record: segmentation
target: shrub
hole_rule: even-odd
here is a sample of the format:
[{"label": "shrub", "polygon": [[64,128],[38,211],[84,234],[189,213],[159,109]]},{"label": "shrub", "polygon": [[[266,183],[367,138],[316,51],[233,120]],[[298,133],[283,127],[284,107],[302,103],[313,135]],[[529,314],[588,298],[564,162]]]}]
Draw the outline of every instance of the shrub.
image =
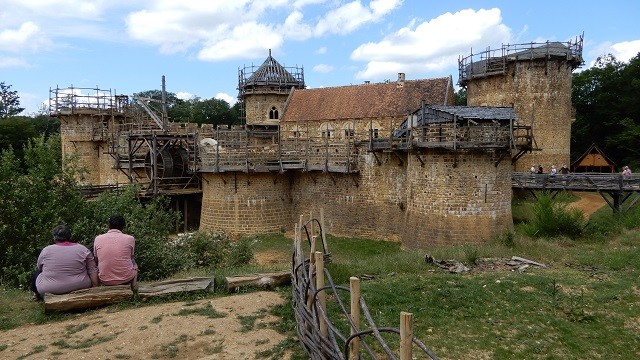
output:
[{"label": "shrub", "polygon": [[572,238],[576,238],[580,236],[584,228],[583,214],[580,210],[567,208],[567,203],[563,201],[557,201],[548,193],[544,193],[533,206],[534,219],[525,225],[524,229],[527,235],[534,237],[542,237],[565,236]]},{"label": "shrub", "polygon": [[218,269],[228,267],[234,267],[249,263],[253,257],[251,246],[251,240],[246,238],[238,241],[234,241],[228,236],[223,233],[204,232],[190,233],[183,237],[178,241],[178,245],[184,248],[191,265],[196,268]]}]

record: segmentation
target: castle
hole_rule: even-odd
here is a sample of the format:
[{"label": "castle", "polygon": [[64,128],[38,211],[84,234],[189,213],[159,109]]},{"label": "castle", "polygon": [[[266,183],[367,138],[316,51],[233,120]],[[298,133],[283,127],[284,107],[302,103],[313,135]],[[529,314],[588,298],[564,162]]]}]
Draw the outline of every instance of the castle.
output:
[{"label": "castle", "polygon": [[436,245],[482,242],[511,229],[511,171],[528,168],[528,163],[568,163],[571,116],[571,70],[581,64],[582,37],[574,42],[504,45],[501,54],[484,52],[459,59],[460,84],[468,89],[468,106],[455,106],[453,78],[409,80],[400,72],[396,81],[314,89],[306,88],[302,68],[285,68],[269,55],[261,66],[240,68],[238,89],[245,108],[246,126],[228,128],[172,123],[149,109],[149,99],[131,99],[98,89],[87,100],[66,89],[51,90],[51,114],[60,118],[64,156],[74,154],[87,170],[84,183],[102,186],[132,182],[140,183],[146,195],[170,195],[176,208],[183,211],[187,224],[197,220],[200,230],[218,230],[241,235],[289,230],[300,215],[322,207],[328,234],[400,241],[406,248],[425,248]]}]

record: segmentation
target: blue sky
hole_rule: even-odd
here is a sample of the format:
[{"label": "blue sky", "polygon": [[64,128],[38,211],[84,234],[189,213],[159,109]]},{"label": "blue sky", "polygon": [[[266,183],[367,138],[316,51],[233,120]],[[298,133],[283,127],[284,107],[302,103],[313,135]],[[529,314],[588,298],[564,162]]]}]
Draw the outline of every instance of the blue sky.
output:
[{"label": "blue sky", "polygon": [[237,99],[238,67],[262,64],[271,48],[273,57],[286,67],[303,66],[307,86],[313,88],[395,80],[399,71],[405,73],[408,80],[452,75],[457,83],[457,60],[459,56],[505,43],[516,43],[571,40],[584,32],[585,69],[599,56],[610,52],[620,60],[626,61],[640,52],[640,1],[490,1],[362,0],[0,0],[0,80],[16,90],[27,113],[34,113],[47,101],[50,88],[83,87],[115,90],[119,94],[131,95],[136,92],[161,88],[161,75],[166,75],[167,90],[184,98],[195,96],[205,99],[216,97],[233,103]]}]

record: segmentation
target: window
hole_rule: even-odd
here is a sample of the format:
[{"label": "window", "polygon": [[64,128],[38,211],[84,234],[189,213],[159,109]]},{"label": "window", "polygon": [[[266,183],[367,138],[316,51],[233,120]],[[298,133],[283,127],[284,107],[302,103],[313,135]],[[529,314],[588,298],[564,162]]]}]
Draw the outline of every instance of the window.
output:
[{"label": "window", "polygon": [[320,126],[320,130],[322,138],[328,138],[326,139],[332,138],[333,129],[332,128],[329,124],[325,123]]},{"label": "window", "polygon": [[275,106],[272,106],[269,112],[269,119],[279,119],[279,115],[278,111]]},{"label": "window", "polygon": [[345,140],[346,139],[350,139],[354,138],[355,132],[355,128],[352,122],[346,122],[342,127]]}]

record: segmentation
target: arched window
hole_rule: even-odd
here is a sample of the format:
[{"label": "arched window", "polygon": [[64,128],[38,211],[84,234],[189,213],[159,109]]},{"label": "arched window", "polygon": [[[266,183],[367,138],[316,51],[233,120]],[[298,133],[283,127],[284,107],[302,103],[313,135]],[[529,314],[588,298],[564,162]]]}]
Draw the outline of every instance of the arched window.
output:
[{"label": "arched window", "polygon": [[333,130],[330,124],[326,123],[325,123],[320,126],[321,136],[324,138],[332,138],[333,132]]},{"label": "arched window", "polygon": [[272,106],[269,112],[269,119],[279,119],[279,115],[278,111],[275,106]]},{"label": "arched window", "polygon": [[355,131],[354,124],[351,122],[346,122],[343,126],[343,138],[348,139],[350,139],[354,137]]}]

